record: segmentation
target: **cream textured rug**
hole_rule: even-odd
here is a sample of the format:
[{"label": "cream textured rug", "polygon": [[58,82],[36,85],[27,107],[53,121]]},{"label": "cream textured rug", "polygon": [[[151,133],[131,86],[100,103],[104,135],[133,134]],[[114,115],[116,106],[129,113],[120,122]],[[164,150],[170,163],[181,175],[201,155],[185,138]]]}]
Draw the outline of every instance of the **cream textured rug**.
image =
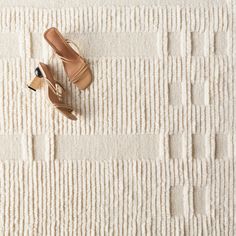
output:
[{"label": "cream textured rug", "polygon": [[[235,109],[236,85],[235,75],[236,35],[236,4],[234,0],[158,0],[104,1],[86,0],[50,1],[0,0],[0,197],[0,235],[181,235],[223,235],[232,236],[236,234],[235,217],[235,141]],[[82,53],[89,60],[94,76],[94,82],[88,90],[82,92],[68,82],[60,62],[53,60],[53,66],[56,77],[68,89],[67,101],[82,112],[78,122],[71,122],[49,106],[43,90],[35,93],[27,89],[26,85],[39,61],[47,62],[51,51],[41,34],[51,26],[58,27],[61,32],[79,45]]]}]

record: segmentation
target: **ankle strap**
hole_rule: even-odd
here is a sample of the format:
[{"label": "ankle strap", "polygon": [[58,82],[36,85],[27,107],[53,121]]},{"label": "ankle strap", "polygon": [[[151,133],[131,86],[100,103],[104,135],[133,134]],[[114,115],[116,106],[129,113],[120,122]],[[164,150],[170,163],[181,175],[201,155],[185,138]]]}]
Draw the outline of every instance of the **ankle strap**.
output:
[{"label": "ankle strap", "polygon": [[65,92],[64,88],[63,87],[59,82],[55,82],[55,85],[53,84],[52,83],[49,79],[45,78],[44,78],[46,82],[47,82],[49,87],[55,95],[57,95],[61,100],[63,96],[63,95]]},{"label": "ankle strap", "polygon": [[[66,58],[60,55],[54,50],[53,51],[53,52],[49,60],[49,62],[51,62],[55,56],[62,60],[63,62],[68,63],[72,62],[73,60]],[[81,56],[79,55],[81,54],[80,51],[79,46],[74,43],[74,42],[68,39],[65,39],[65,41],[69,44],[73,45],[77,50],[78,51],[78,55],[84,60],[86,60]]]}]

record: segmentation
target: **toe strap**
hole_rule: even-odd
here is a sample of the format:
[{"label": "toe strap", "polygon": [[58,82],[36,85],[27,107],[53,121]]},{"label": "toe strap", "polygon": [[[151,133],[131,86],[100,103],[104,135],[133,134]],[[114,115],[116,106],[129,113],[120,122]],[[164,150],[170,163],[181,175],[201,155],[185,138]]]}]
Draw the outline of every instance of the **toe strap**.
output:
[{"label": "toe strap", "polygon": [[88,65],[86,64],[84,64],[81,68],[72,75],[72,79],[70,80],[74,83],[77,83],[81,78],[81,77],[88,68]]},{"label": "toe strap", "polygon": [[67,105],[63,103],[53,103],[54,106],[59,109],[63,109],[68,111],[71,112],[73,111],[73,108],[72,107]]},{"label": "toe strap", "polygon": [[68,118],[71,120],[77,120],[77,116],[76,112],[73,109],[73,108],[63,103],[53,103],[53,104],[57,110],[58,109],[61,112]]}]

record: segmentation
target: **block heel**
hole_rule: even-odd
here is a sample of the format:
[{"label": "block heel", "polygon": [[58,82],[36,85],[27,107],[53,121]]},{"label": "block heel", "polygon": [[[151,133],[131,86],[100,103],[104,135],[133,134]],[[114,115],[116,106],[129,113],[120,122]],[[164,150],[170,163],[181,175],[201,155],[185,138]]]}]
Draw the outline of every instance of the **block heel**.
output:
[{"label": "block heel", "polygon": [[43,84],[43,75],[38,66],[35,70],[35,77],[27,84],[28,88],[29,88],[34,91],[35,91],[41,88]]}]

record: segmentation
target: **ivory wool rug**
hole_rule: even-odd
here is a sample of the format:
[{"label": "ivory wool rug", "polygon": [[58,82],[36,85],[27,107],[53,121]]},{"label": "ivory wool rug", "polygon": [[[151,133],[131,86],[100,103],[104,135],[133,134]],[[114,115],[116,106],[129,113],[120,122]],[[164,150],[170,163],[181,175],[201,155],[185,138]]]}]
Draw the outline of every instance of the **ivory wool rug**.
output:
[{"label": "ivory wool rug", "polygon": [[[138,235],[231,236],[236,235],[235,206],[235,153],[236,135],[235,110],[236,84],[235,74],[236,36],[236,2],[232,0],[98,0],[47,0],[7,0],[0,0],[0,235]],[[88,59],[95,79],[87,90],[81,91],[70,83],[64,72],[61,62],[55,59],[50,64],[58,81],[64,85],[68,93],[67,101],[81,113],[76,123],[65,118],[48,103],[44,90],[33,92],[25,85],[34,75],[34,69],[40,61],[47,63],[52,52],[43,37],[43,32],[51,26],[57,27],[63,35],[78,44],[82,55]]]}]

